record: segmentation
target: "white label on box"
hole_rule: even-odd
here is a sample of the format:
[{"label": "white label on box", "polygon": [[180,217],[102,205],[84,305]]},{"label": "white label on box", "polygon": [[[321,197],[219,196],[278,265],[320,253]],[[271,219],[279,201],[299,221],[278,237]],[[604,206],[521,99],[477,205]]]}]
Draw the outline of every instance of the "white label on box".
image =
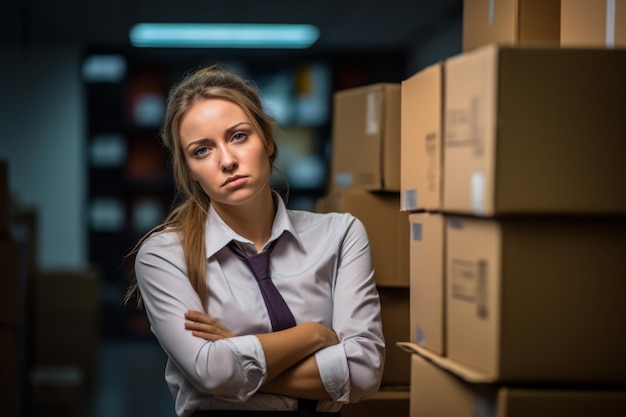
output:
[{"label": "white label on box", "polygon": [[470,179],[470,194],[472,211],[474,214],[479,216],[484,214],[485,210],[484,211],[485,185],[485,177],[483,173],[478,171],[473,173]]},{"label": "white label on box", "polygon": [[421,223],[411,223],[410,234],[411,241],[422,241],[422,232],[423,228]]},{"label": "white label on box", "polygon": [[415,210],[417,209],[417,189],[411,189],[405,190],[401,193],[401,207],[402,211]]},{"label": "white label on box", "polygon": [[416,338],[418,343],[422,345],[426,344],[424,332],[418,323],[416,326]]},{"label": "white label on box", "polygon": [[352,174],[349,172],[340,172],[342,173],[337,173],[335,176],[335,183],[338,188],[346,188],[351,186],[353,181],[352,180]]},{"label": "white label on box", "polygon": [[494,388],[490,386],[482,386],[478,386],[478,394],[475,401],[474,406],[472,417],[494,417],[498,415],[496,395],[493,391]]},{"label": "white label on box", "polygon": [[380,110],[382,102],[381,91],[375,91],[368,93],[367,98],[366,111],[365,124],[366,122],[365,131],[366,135],[378,135],[380,128],[380,123],[379,119],[380,115]]},{"label": "white label on box", "polygon": [[615,0],[607,0],[606,3],[606,48],[614,48],[615,40],[615,11],[616,9]]},{"label": "white label on box", "polygon": [[456,217],[450,217],[448,222],[450,227],[453,229],[460,230],[464,229],[463,228],[463,223],[461,219]]}]

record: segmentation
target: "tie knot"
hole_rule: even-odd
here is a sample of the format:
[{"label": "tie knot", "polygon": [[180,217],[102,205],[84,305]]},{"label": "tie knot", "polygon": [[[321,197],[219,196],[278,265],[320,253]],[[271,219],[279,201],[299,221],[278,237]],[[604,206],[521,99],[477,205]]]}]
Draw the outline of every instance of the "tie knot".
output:
[{"label": "tie knot", "polygon": [[265,251],[258,254],[246,257],[244,260],[247,262],[255,277],[258,280],[269,278],[269,251]]}]

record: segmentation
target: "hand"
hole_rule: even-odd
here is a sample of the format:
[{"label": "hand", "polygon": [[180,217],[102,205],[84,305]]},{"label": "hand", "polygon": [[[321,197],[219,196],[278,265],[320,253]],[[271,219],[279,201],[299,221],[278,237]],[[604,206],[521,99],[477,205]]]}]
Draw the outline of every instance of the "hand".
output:
[{"label": "hand", "polygon": [[216,320],[200,312],[191,310],[185,313],[185,318],[190,321],[185,322],[185,328],[191,331],[194,336],[202,338],[209,341],[215,341],[226,338],[236,337],[237,335],[225,327]]},{"label": "hand", "polygon": [[303,323],[303,326],[311,326],[310,332],[318,332],[322,346],[320,348],[328,347],[339,343],[338,337],[334,330],[325,326],[320,323],[314,322]]},{"label": "hand", "polygon": [[324,328],[326,335],[326,347],[338,344],[339,343],[339,339],[336,333],[333,329],[322,326]]}]

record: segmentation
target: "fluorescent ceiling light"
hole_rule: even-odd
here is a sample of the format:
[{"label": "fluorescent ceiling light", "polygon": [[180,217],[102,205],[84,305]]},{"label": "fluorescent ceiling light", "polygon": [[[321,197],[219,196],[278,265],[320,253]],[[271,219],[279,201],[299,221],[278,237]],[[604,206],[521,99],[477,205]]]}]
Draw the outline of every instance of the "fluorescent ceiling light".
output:
[{"label": "fluorescent ceiling light", "polygon": [[216,48],[289,48],[300,49],[309,47],[319,38],[319,31],[315,26],[303,24],[175,24],[141,23],[132,27],[130,31],[130,39],[133,46],[140,47],[176,47],[199,48],[209,47]]}]

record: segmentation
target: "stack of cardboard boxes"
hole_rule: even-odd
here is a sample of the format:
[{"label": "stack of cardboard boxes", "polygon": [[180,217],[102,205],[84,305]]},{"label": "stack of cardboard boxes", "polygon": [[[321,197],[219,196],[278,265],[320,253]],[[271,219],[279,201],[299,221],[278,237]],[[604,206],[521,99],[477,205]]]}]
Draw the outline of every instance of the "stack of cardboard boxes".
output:
[{"label": "stack of cardboard boxes", "polygon": [[[410,340],[398,345],[411,354],[410,416],[619,416],[626,410],[626,341],[621,334],[626,325],[626,309],[620,295],[626,291],[626,275],[620,261],[626,250],[626,122],[622,114],[626,104],[626,50],[612,47],[625,45],[626,14],[611,1],[579,0],[543,1],[466,1],[464,5],[464,52],[417,72],[401,84],[401,211],[409,214],[410,245]],[[598,37],[574,38],[594,31],[592,19],[599,9],[604,10],[605,23],[595,25],[595,32],[605,32],[606,44]]]},{"label": "stack of cardboard boxes", "polygon": [[400,195],[400,84],[380,83],[336,92],[334,97],[332,154],[329,192],[318,201],[318,212],[349,212],[361,220],[366,228],[370,242],[375,279],[380,296],[383,327],[387,348],[381,390],[376,396],[362,402],[345,406],[342,412],[345,417],[356,416],[379,416],[386,412],[396,416],[408,415],[410,374],[410,357],[394,345],[409,337],[409,279],[408,214],[399,211]]},{"label": "stack of cardboard boxes", "polygon": [[[336,92],[334,101],[330,192],[319,201],[318,211],[350,212],[362,220],[369,234],[387,344],[387,363],[379,396],[343,408],[344,415],[479,416],[618,416],[626,407],[626,340],[619,334],[626,326],[626,311],[620,298],[626,289],[626,276],[619,263],[626,250],[626,120],[621,114],[626,105],[626,48],[625,0],[468,1],[464,2],[463,52],[419,71],[400,84],[377,84]],[[410,362],[403,361],[393,345],[405,333],[409,339],[397,343]],[[402,329],[408,313],[408,329]]]},{"label": "stack of cardboard boxes", "polygon": [[10,209],[9,167],[6,161],[0,160],[0,404],[3,416],[80,416],[95,383],[99,334],[99,271],[89,268],[74,270],[40,270],[37,265],[36,247],[37,227],[37,212],[31,209]]}]

